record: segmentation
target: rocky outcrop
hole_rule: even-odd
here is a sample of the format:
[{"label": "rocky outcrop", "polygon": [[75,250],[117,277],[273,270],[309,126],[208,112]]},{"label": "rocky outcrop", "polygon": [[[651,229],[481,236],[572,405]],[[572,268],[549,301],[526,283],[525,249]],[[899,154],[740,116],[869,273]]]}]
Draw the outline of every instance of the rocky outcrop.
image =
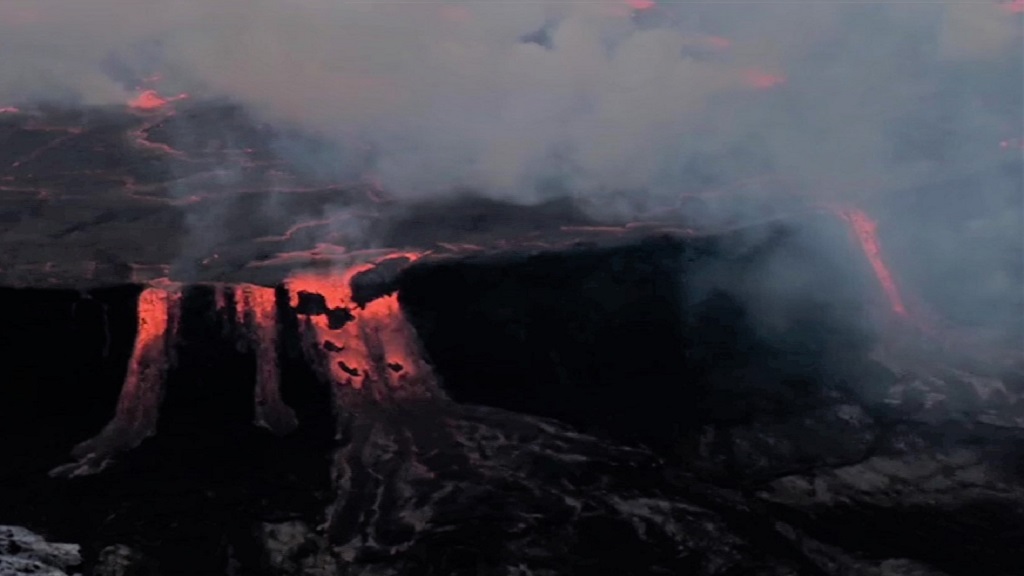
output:
[{"label": "rocky outcrop", "polygon": [[157,576],[158,572],[152,562],[140,552],[128,546],[120,544],[115,544],[102,549],[99,553],[97,561],[91,572],[92,576]]},{"label": "rocky outcrop", "polygon": [[78,545],[49,542],[40,535],[18,526],[0,526],[0,576],[75,576],[82,561]]}]

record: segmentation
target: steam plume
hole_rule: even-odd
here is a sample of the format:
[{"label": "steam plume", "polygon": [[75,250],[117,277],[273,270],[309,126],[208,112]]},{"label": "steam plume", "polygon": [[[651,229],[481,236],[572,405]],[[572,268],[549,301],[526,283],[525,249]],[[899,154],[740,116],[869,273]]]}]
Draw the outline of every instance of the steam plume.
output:
[{"label": "steam plume", "polygon": [[[40,99],[73,100],[92,104],[123,103],[135,95],[129,77],[159,70],[168,90],[236,99],[264,119],[312,131],[337,147],[324,161],[376,179],[396,194],[420,199],[467,186],[489,195],[525,202],[566,193],[604,201],[606,210],[634,217],[675,202],[680,195],[766,174],[787,176],[785,192],[869,205],[897,253],[902,250],[902,273],[935,284],[946,305],[966,316],[1001,322],[1023,310],[1020,148],[999,143],[1023,141],[1022,16],[1008,3],[744,2],[740,3],[591,1],[587,2],[258,0],[129,1],[10,0],[0,5],[0,104],[14,106]],[[729,198],[703,207],[707,223],[748,216]],[[986,315],[991,306],[1012,312]],[[769,196],[780,190],[755,190]]]}]

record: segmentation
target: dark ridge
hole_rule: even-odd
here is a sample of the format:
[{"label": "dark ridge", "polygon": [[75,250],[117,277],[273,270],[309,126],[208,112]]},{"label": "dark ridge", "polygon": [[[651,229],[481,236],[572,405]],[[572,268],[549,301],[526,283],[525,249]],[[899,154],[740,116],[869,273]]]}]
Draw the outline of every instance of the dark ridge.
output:
[{"label": "dark ridge", "polygon": [[[136,322],[135,301],[141,289],[136,286],[122,286],[88,292],[12,289],[0,288],[0,358],[3,362],[4,382],[0,389],[0,438],[4,439],[4,455],[0,464],[0,481],[6,482],[27,473],[42,474],[66,460],[74,445],[102,428],[112,416],[133,344]],[[13,502],[0,497],[0,511]]]},{"label": "dark ridge", "polygon": [[385,246],[430,246],[437,242],[487,242],[500,238],[517,238],[534,233],[549,233],[565,226],[592,225],[595,221],[583,213],[571,199],[558,199],[531,206],[526,206],[468,195],[445,200],[406,205],[395,209],[393,214],[376,225],[370,234],[381,239]]},{"label": "dark ridge", "polygon": [[350,285],[353,299],[356,305],[362,307],[376,299],[394,293],[398,288],[398,274],[409,264],[410,259],[406,257],[397,257],[385,259],[369,269],[354,275],[351,279]]},{"label": "dark ridge", "polygon": [[[798,267],[785,259],[786,269],[772,269],[773,257],[794,258],[812,250],[799,233],[768,229],[759,235],[677,239],[655,239],[630,247],[586,248],[556,253],[414,265],[401,276],[400,299],[447,391],[457,400],[558,418],[589,430],[664,446],[708,421],[743,421],[755,415],[794,409],[819,402],[824,377],[840,378],[854,370],[868,340],[851,319],[859,317],[863,304],[843,282],[859,264],[830,265],[821,252]],[[787,285],[772,293],[770,276],[782,272],[806,279],[802,286]],[[778,325],[762,323],[761,310],[771,310],[779,319]]]},{"label": "dark ridge", "polygon": [[278,292],[282,396],[299,418],[299,429],[281,439],[252,424],[256,359],[244,329],[229,315],[215,314],[213,290],[203,286],[185,289],[174,363],[168,375],[156,434],[99,475],[67,480],[50,478],[47,471],[70,460],[71,447],[99,432],[112,419],[135,335],[135,302],[140,290],[135,286],[93,291],[0,290],[0,312],[5,320],[0,333],[0,352],[9,371],[0,392],[0,423],[6,446],[0,476],[0,517],[6,522],[42,527],[54,538],[81,543],[88,565],[102,547],[116,541],[137,548],[156,560],[162,575],[224,573],[230,547],[236,560],[254,571],[261,558],[244,556],[252,541],[251,527],[261,521],[299,517],[317,519],[332,496],[329,469],[335,427],[331,394],[312,372],[299,349],[296,318],[288,312],[286,292]]}]

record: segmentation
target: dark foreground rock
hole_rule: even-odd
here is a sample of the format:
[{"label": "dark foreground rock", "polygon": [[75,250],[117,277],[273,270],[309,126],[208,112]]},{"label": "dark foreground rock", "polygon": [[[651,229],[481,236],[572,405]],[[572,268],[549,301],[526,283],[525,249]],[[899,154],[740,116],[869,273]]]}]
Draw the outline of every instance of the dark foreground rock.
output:
[{"label": "dark foreground rock", "polygon": [[0,576],[66,576],[76,574],[82,560],[78,545],[49,542],[41,536],[24,528],[16,526],[0,526]]},{"label": "dark foreground rock", "polygon": [[723,251],[721,244],[655,240],[635,245],[429,263],[386,274],[374,281],[395,290],[433,365],[400,387],[373,380],[360,389],[325,382],[306,359],[303,327],[316,310],[297,310],[279,293],[277,315],[281,397],[295,414],[296,428],[279,435],[257,425],[254,385],[258,368],[253,347],[241,345],[236,315],[217,309],[215,291],[200,285],[184,290],[181,320],[154,433],[97,474],[66,478],[49,474],[70,459],[71,449],[110,422],[132,344],[137,286],[89,292],[8,291],[0,302],[6,327],[0,342],[10,381],[0,391],[0,423],[9,446],[0,475],[0,517],[81,546],[83,572],[96,575],[597,575],[1015,576],[1024,573],[1024,556],[1017,552],[1024,524],[1024,374],[1012,364],[973,364],[951,353],[914,355],[857,324],[862,308],[826,275],[801,301],[759,301],[760,310],[788,310],[786,323],[765,326],[746,290],[760,278],[758,250]]}]

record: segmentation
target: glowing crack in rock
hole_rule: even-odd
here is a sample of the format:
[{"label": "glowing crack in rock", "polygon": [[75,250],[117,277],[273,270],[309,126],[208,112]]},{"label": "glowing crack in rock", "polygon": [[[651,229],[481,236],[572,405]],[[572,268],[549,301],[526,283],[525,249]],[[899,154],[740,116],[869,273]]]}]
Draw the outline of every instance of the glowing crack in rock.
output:
[{"label": "glowing crack in rock", "polygon": [[246,327],[253,344],[257,365],[255,393],[255,424],[282,436],[296,429],[297,421],[295,414],[283,401],[280,390],[280,372],[277,354],[278,332],[276,294],[273,288],[250,285],[241,285],[234,288],[234,298],[237,325]]},{"label": "glowing crack in rock", "polygon": [[890,271],[884,260],[877,234],[877,224],[866,213],[858,209],[845,208],[837,210],[838,215],[848,222],[885,293],[892,311],[901,316],[908,315],[902,296]]},{"label": "glowing crack in rock", "polygon": [[[352,280],[357,274],[372,269],[383,261],[399,258],[414,260],[421,255],[413,253],[397,253],[339,272],[308,272],[292,276],[287,282],[292,308],[305,317],[304,329],[310,344],[307,350],[321,365],[327,377],[337,384],[358,390],[374,383],[399,388],[406,383],[422,382],[431,379],[430,368],[422,358],[414,329],[405,319],[400,308],[397,294],[390,294],[361,305],[355,302],[351,285]],[[304,296],[308,297],[322,297],[327,309],[314,314],[300,308]]]},{"label": "glowing crack in rock", "polygon": [[113,420],[95,437],[78,445],[71,453],[78,461],[53,470],[52,475],[73,476],[97,472],[106,467],[116,455],[136,447],[155,432],[167,372],[172,360],[174,337],[179,317],[182,294],[180,285],[168,282],[159,282],[145,288],[139,296],[137,304],[137,330],[134,344]]}]

